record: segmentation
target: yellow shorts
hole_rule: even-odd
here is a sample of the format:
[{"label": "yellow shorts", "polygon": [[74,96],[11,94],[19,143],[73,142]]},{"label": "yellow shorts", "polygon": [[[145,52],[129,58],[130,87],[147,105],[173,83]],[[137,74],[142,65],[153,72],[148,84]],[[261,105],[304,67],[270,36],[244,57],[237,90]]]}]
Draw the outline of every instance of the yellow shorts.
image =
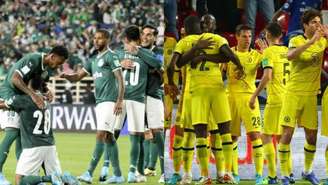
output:
[{"label": "yellow shorts", "polygon": [[295,127],[296,123],[297,124],[301,127],[317,130],[318,128],[317,106],[317,96],[303,96],[288,94],[286,94],[283,101],[279,121],[283,126]]},{"label": "yellow shorts", "polygon": [[258,100],[256,100],[255,109],[251,109],[249,106],[249,101],[251,97],[251,94],[243,94],[240,93],[236,94],[229,94],[229,101],[231,113],[232,120],[231,121],[231,134],[234,136],[240,136],[241,134],[241,122],[243,122],[247,133],[252,132],[261,132],[262,128],[262,121],[260,116],[260,112]]},{"label": "yellow shorts", "polygon": [[321,116],[322,114],[322,119],[321,134],[324,136],[328,136],[328,89],[327,87],[322,98],[322,111]]},{"label": "yellow shorts", "polygon": [[281,135],[281,130],[282,132],[281,126],[279,123],[279,118],[281,109],[281,105],[274,105],[276,106],[268,105],[268,103],[265,107],[264,112],[263,133],[263,134],[272,135]]},{"label": "yellow shorts", "polygon": [[191,102],[192,108],[192,125],[203,124],[208,124],[209,130],[217,128],[217,124],[223,123],[231,120],[229,105],[226,93],[224,87],[221,88],[203,88],[195,90],[191,93],[192,98]]}]

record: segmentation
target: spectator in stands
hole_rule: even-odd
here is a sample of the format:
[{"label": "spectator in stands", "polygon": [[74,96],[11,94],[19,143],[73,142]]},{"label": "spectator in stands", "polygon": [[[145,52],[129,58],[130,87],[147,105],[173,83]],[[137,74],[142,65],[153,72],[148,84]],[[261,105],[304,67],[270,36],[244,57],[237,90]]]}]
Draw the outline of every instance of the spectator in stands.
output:
[{"label": "spectator in stands", "polygon": [[321,7],[321,4],[322,0],[287,0],[283,5],[274,15],[272,21],[277,21],[280,16],[284,13],[285,13],[289,14],[289,18],[288,29],[287,34],[288,40],[292,37],[301,34],[303,34],[303,27],[300,20],[303,13],[305,11],[311,8],[317,9],[318,11]]},{"label": "spectator in stands", "polygon": [[252,29],[253,40],[252,43],[254,43],[255,35],[255,31],[256,17],[258,10],[263,15],[264,19],[265,22],[268,23],[271,21],[274,14],[274,1],[272,0],[245,0],[245,10],[246,22]]}]

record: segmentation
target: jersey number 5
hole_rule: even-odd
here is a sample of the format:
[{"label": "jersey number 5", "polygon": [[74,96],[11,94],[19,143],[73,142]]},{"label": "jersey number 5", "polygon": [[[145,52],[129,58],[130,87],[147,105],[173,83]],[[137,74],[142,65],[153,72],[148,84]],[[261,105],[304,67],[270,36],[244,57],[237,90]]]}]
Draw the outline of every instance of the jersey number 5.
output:
[{"label": "jersey number 5", "polygon": [[287,80],[288,81],[290,73],[289,67],[289,63],[284,63],[283,66],[283,85],[286,85]]},{"label": "jersey number 5", "polygon": [[[33,115],[34,118],[37,118],[37,124],[35,126],[33,130],[33,134],[39,135],[43,133],[44,132],[45,134],[49,134],[50,130],[50,112],[49,110],[45,110],[44,114],[42,111],[38,110],[34,112]],[[42,124],[43,122],[43,130],[39,130]]]}]

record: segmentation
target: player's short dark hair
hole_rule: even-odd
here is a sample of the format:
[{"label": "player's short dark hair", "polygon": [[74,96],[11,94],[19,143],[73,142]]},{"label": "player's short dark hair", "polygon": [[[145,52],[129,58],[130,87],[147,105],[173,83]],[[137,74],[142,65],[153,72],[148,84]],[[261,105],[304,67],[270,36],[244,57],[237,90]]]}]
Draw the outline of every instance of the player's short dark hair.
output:
[{"label": "player's short dark hair", "polygon": [[156,27],[150,24],[147,24],[143,26],[142,29],[143,31],[146,27],[147,28],[154,30],[154,33],[153,31],[154,36],[157,36],[158,35],[158,31]]},{"label": "player's short dark hair", "polygon": [[125,29],[123,33],[123,37],[127,38],[130,41],[136,41],[140,40],[140,31],[138,26],[134,25],[131,25],[129,26]]},{"label": "player's short dark hair", "polygon": [[96,33],[102,33],[105,38],[108,39],[110,38],[110,36],[109,32],[105,29],[98,29],[97,28]]},{"label": "player's short dark hair", "polygon": [[191,34],[199,34],[201,33],[200,24],[200,18],[197,16],[192,15],[187,17],[186,17],[184,21],[184,26],[185,30],[188,35]]},{"label": "player's short dark hair", "polygon": [[301,18],[302,25],[303,24],[307,24],[313,19],[316,17],[319,17],[322,21],[322,16],[321,12],[315,9],[311,8],[311,9],[306,10],[303,14]]},{"label": "player's short dark hair", "polygon": [[241,35],[239,34],[243,31],[247,31],[250,30],[251,32],[252,28],[248,25],[244,24],[241,24],[237,26],[235,30],[235,34],[237,35]]},{"label": "player's short dark hair", "polygon": [[266,31],[270,33],[273,37],[277,38],[281,36],[282,32],[282,29],[280,25],[276,22],[272,22],[268,24],[265,29],[266,29]]},{"label": "player's short dark hair", "polygon": [[54,47],[53,47],[51,51],[49,52],[55,54],[56,54],[56,55],[64,57],[66,59],[68,58],[69,54],[69,53],[66,47],[59,45]]}]

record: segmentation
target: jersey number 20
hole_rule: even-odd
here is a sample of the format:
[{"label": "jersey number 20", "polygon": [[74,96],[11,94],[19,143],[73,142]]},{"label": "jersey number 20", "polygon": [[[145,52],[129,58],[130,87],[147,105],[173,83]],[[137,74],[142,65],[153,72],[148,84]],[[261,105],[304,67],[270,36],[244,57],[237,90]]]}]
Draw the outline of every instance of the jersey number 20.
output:
[{"label": "jersey number 20", "polygon": [[[40,135],[43,131],[45,134],[49,134],[50,130],[50,112],[49,110],[45,110],[44,114],[42,111],[38,110],[34,112],[33,115],[34,118],[37,118],[37,123],[34,128],[33,130],[33,134]],[[44,118],[43,130],[40,130],[41,124],[42,126],[43,116]]]},{"label": "jersey number 20", "polygon": [[[129,72],[130,76],[129,80],[127,80],[125,81],[125,85],[137,86],[136,85],[138,84],[139,80],[140,64],[135,62],[134,65],[135,65],[133,69],[131,69],[130,74]],[[123,76],[124,80],[126,77],[126,73],[127,75],[128,70],[124,70],[123,72]]]}]

